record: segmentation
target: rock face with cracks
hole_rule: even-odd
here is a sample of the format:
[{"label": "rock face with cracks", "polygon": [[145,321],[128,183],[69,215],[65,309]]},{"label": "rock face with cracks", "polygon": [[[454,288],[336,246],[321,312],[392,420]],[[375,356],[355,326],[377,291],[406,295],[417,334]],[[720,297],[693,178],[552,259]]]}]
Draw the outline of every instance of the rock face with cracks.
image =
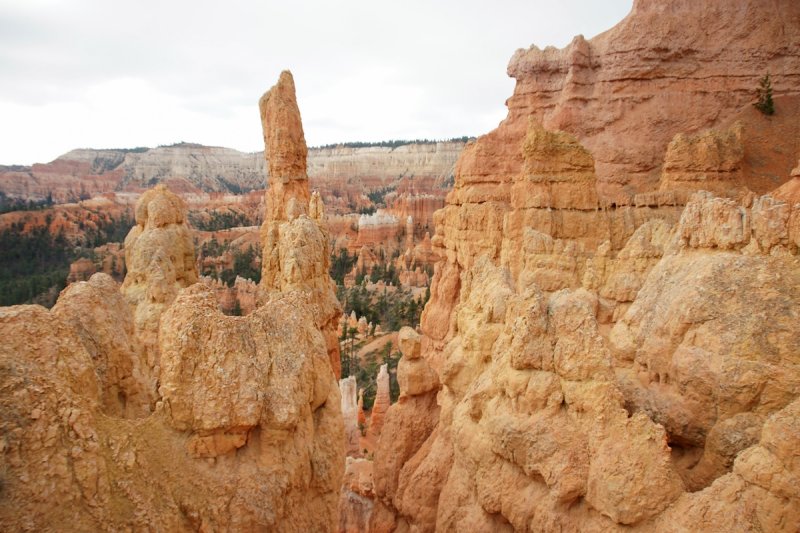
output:
[{"label": "rock face with cracks", "polygon": [[121,289],[133,311],[137,335],[142,341],[146,356],[146,368],[153,381],[157,379],[159,367],[158,332],[161,315],[174,300],[179,290],[197,282],[193,241],[186,219],[186,207],[183,201],[164,186],[160,185],[143,194],[137,203],[135,213],[136,224],[130,231],[125,240],[125,261],[127,273]]},{"label": "rock face with cracks", "polygon": [[[372,531],[797,531],[800,525],[795,411],[800,397],[800,329],[795,325],[800,307],[799,215],[792,175],[800,147],[779,120],[798,121],[794,79],[800,74],[800,14],[796,2],[748,0],[731,9],[729,3],[637,0],[630,15],[616,27],[588,42],[579,36],[564,50],[530,48],[516,53],[508,67],[517,84],[505,122],[466,147],[457,165],[456,182],[444,208],[436,213],[437,232],[431,241],[439,256],[421,326],[420,356],[440,384],[425,392],[404,395],[388,410],[374,465],[375,503],[370,520]],[[785,117],[770,121],[751,109],[751,90],[766,70],[779,70],[786,85],[774,86]],[[424,380],[410,378],[406,352],[397,369],[401,387]],[[766,138],[775,150],[762,151]]]},{"label": "rock face with cracks", "polygon": [[338,379],[341,374],[341,368],[337,330],[341,307],[335,293],[335,286],[329,275],[330,261],[330,242],[324,222],[324,207],[319,193],[310,194],[306,169],[307,149],[296,99],[294,82],[290,72],[284,71],[276,85],[263,95],[259,102],[265,145],[265,154],[269,167],[269,185],[266,195],[267,211],[261,231],[263,247],[261,288],[263,292],[296,290],[309,293],[314,304],[314,317],[317,327],[324,333],[330,362]]},{"label": "rock face with cracks", "polygon": [[[66,288],[51,312],[37,305],[0,308],[0,412],[0,523],[9,531],[37,531],[67,528],[78,531],[331,531],[336,529],[345,450],[340,396],[323,333],[318,326],[321,306],[316,291],[292,290],[292,282],[306,290],[302,276],[325,248],[318,225],[323,209],[313,197],[301,222],[278,234],[274,243],[286,259],[274,277],[289,280],[284,291],[272,286],[260,296],[260,306],[245,317],[224,316],[211,288],[195,282],[193,249],[180,200],[161,186],[144,194],[137,207],[136,224],[125,241],[129,273],[121,289],[104,273]],[[312,237],[310,248],[292,255],[290,246],[304,245],[305,231]]]}]

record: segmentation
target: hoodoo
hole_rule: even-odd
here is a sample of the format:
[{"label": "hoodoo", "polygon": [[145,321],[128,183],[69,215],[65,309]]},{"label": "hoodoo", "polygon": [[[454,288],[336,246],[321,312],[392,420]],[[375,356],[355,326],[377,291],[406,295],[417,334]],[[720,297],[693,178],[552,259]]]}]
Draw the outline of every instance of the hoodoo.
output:
[{"label": "hoodoo", "polygon": [[329,272],[330,264],[330,242],[324,223],[324,208],[319,194],[310,195],[306,167],[307,149],[296,99],[294,82],[290,72],[283,71],[276,85],[259,100],[269,172],[269,185],[266,195],[267,210],[261,232],[263,245],[261,288],[266,295],[274,291],[284,292],[294,290],[308,293],[314,302],[315,324],[324,333],[330,363],[337,377],[342,375],[337,330],[341,309]]},{"label": "hoodoo", "polygon": [[[321,228],[322,206],[308,195],[306,185],[273,190],[267,221],[276,224],[263,256],[275,258],[267,272],[274,283],[262,285],[261,305],[244,317],[223,316],[211,287],[196,282],[193,247],[181,200],[162,186],[144,194],[136,207],[136,224],[126,240],[127,277],[121,289],[107,274],[96,274],[87,282],[74,283],[63,292],[52,312],[38,306],[0,307],[0,402],[1,458],[0,523],[9,531],[68,529],[75,530],[145,530],[332,531],[336,528],[345,452],[341,400],[319,319],[339,310],[324,291],[329,289],[327,238]],[[283,93],[292,76],[284,72],[275,94],[281,95],[273,131],[266,132],[277,175],[297,180],[306,153],[294,151],[299,142],[305,149],[293,92]],[[288,125],[300,132],[299,139],[280,129]]]}]

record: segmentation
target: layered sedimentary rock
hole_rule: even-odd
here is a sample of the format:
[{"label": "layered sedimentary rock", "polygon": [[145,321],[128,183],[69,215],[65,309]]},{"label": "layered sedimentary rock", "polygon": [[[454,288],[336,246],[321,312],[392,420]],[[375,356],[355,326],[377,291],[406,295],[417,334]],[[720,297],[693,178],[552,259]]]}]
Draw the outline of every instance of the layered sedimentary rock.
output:
[{"label": "layered sedimentary rock", "polygon": [[318,190],[327,198],[334,191],[341,191],[341,196],[351,201],[369,191],[374,192],[396,188],[398,195],[432,193],[436,190],[448,189],[447,182],[451,183],[455,164],[465,144],[459,141],[418,144],[412,143],[395,147],[379,147],[353,148],[345,146],[311,149],[309,155],[308,170],[313,188]]},{"label": "layered sedimentary rock", "polygon": [[732,127],[724,131],[709,130],[695,136],[677,134],[668,146],[664,162],[662,175],[659,187],[661,191],[673,191],[676,195],[676,202],[685,203],[689,192],[704,190],[724,195],[742,189],[742,168],[744,157],[744,149],[742,141],[742,124],[738,122]]},{"label": "layered sedimentary rock", "polygon": [[229,148],[211,147],[187,143],[149,149],[111,150],[80,149],[71,151],[46,164],[35,164],[29,167],[0,167],[0,190],[11,196],[43,200],[49,193],[57,202],[74,201],[83,196],[115,191],[142,191],[159,183],[165,184],[173,191],[182,193],[215,192],[235,192],[263,188],[263,159],[259,153],[243,153]]},{"label": "layered sedimentary rock", "polygon": [[[38,163],[31,166],[0,166],[0,191],[11,197],[41,201],[49,196],[56,202],[72,202],[90,196],[117,191],[141,192],[162,182],[175,192],[189,195],[205,193],[235,193],[263,189],[263,177],[267,164],[263,153],[246,153],[228,148],[206,146],[190,143],[181,143],[169,146],[116,150],[79,149],[70,151],[49,163]],[[461,141],[423,144],[412,143],[394,148],[386,147],[349,148],[345,146],[309,149],[309,172],[313,188],[320,191],[336,213],[344,213],[372,205],[365,194],[382,189],[398,187],[410,175],[417,194],[429,194],[446,183],[452,183],[453,166],[465,144]]]},{"label": "layered sedimentary rock", "polygon": [[[467,146],[457,165],[455,187],[437,218],[432,245],[440,254],[422,321],[421,358],[442,386],[429,385],[422,364],[412,374],[405,355],[397,370],[402,389],[423,382],[419,395],[406,394],[389,410],[375,455],[372,530],[457,531],[796,531],[800,526],[799,469],[789,443],[798,432],[793,418],[800,394],[800,331],[793,322],[800,303],[797,230],[790,175],[800,150],[793,132],[799,115],[793,82],[800,74],[800,8],[796,3],[749,0],[734,8],[720,1],[665,3],[640,0],[620,25],[588,42],[578,37],[564,50],[520,50],[511,61],[508,73],[518,80],[507,119],[495,130]],[[773,121],[752,109],[753,88],[764,71],[781,72],[783,83],[774,86],[783,117]],[[767,138],[775,147],[773,155],[763,149]],[[773,196],[754,195],[780,187]]]},{"label": "layered sedimentary rock", "polygon": [[348,246],[354,250],[360,250],[364,247],[375,248],[389,247],[393,245],[397,246],[396,240],[403,230],[400,219],[379,209],[376,213],[369,215],[361,215],[358,220],[358,231],[356,239]]},{"label": "layered sedimentary rock", "polygon": [[265,221],[261,231],[263,244],[261,289],[266,292],[296,290],[307,293],[315,303],[315,324],[325,335],[331,365],[337,377],[341,375],[339,345],[336,331],[341,310],[329,272],[330,264],[330,244],[324,221],[324,208],[319,194],[310,195],[306,170],[307,151],[292,76],[288,71],[283,71],[277,84],[260,99],[259,104],[270,173]]},{"label": "layered sedimentary rock", "polygon": [[[601,200],[629,204],[635,194],[656,188],[668,144],[678,132],[693,133],[725,124],[745,109],[750,113],[759,77],[771,71],[776,96],[796,96],[800,71],[800,42],[796,20],[800,6],[788,0],[768,5],[758,1],[746,1],[732,10],[728,2],[713,0],[698,3],[685,1],[666,3],[655,0],[636,0],[631,13],[614,28],[588,41],[579,35],[564,49],[530,47],[516,52],[508,65],[508,74],[518,81],[513,96],[508,100],[509,112],[503,133],[518,140],[531,115],[549,130],[562,130],[574,134],[595,157]],[[792,166],[797,148],[796,136],[768,130],[778,127],[776,121],[760,120],[758,135],[770,137],[774,145],[786,149],[772,155],[772,165],[780,160],[783,177]],[[777,104],[784,116],[797,123],[798,103],[792,98]],[[516,154],[506,160],[509,170],[516,172],[520,162]],[[746,169],[758,174],[764,162],[750,161]]]},{"label": "layered sedimentary rock", "polygon": [[402,220],[406,220],[410,217],[412,222],[411,227],[406,226],[406,234],[412,236],[422,236],[426,232],[434,231],[433,213],[445,205],[446,189],[433,189],[423,192],[408,192],[386,196],[387,212]]}]

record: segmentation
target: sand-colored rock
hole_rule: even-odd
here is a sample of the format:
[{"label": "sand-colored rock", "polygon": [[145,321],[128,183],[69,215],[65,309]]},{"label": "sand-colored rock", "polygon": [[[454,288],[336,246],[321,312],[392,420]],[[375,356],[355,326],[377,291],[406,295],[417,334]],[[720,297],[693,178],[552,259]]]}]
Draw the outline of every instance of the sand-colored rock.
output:
[{"label": "sand-colored rock", "polygon": [[360,396],[357,396],[357,387],[355,375],[347,378],[339,380],[339,387],[342,399],[341,411],[344,424],[344,431],[346,446],[346,452],[348,456],[357,457],[360,455],[360,451],[359,441],[361,434],[359,427],[359,401],[363,401]]},{"label": "sand-colored rock", "polygon": [[291,73],[284,71],[279,80],[259,101],[266,152],[270,168],[269,185],[266,196],[266,215],[261,231],[263,247],[262,256],[262,277],[259,285],[263,293],[297,291],[306,292],[314,303],[314,318],[316,326],[324,333],[331,365],[337,378],[341,375],[341,368],[337,330],[342,308],[335,294],[335,287],[329,275],[330,261],[330,243],[324,222],[324,208],[321,197],[317,193],[309,194],[306,160],[307,151]]},{"label": "sand-colored rock", "polygon": [[511,190],[512,205],[517,208],[540,207],[563,209],[595,209],[599,205],[595,187],[594,160],[590,152],[579,143],[576,138],[567,133],[547,131],[539,124],[532,121],[530,125],[522,147],[523,160],[522,179],[516,181]]},{"label": "sand-colored rock", "polygon": [[702,190],[714,192],[720,195],[730,195],[741,189],[743,185],[742,167],[744,158],[744,147],[742,141],[742,124],[738,122],[728,129],[723,131],[709,130],[695,136],[678,133],[667,147],[659,189],[663,191],[673,191],[678,202],[685,203],[692,191]]},{"label": "sand-colored rock", "polygon": [[137,335],[143,343],[146,356],[145,368],[153,381],[157,378],[159,367],[158,335],[160,318],[175,298],[179,290],[196,282],[195,257],[191,233],[186,223],[186,208],[184,202],[164,186],[160,185],[144,193],[136,204],[135,215],[136,224],[129,232],[125,240],[125,262],[128,269],[121,290],[133,311]]},{"label": "sand-colored rock", "polygon": [[283,71],[275,86],[262,96],[259,102],[265,147],[265,157],[268,163],[269,177],[269,188],[267,194],[267,214],[270,220],[290,220],[302,214],[306,214],[309,200],[309,193],[306,161],[308,152],[305,141],[299,109],[297,105],[293,77],[289,71]]},{"label": "sand-colored rock", "polygon": [[369,523],[372,512],[374,495],[373,488],[373,462],[365,459],[354,459],[348,456],[345,467],[345,473],[340,501],[340,512],[337,532],[342,533],[360,533],[369,531]]},{"label": "sand-colored rock", "polygon": [[[0,520],[9,530],[75,529],[80,530],[157,529],[175,531],[210,529],[319,531],[332,530],[343,468],[343,440],[338,391],[330,369],[322,335],[314,328],[310,307],[302,294],[280,295],[248,317],[224,317],[218,309],[212,293],[201,284],[182,291],[162,319],[162,396],[152,416],[132,420],[120,417],[137,396],[131,395],[125,405],[110,404],[110,393],[130,391],[128,341],[133,333],[133,321],[121,295],[102,300],[115,283],[100,273],[87,282],[72,285],[51,312],[37,306],[17,306],[0,310],[0,330],[7,341],[0,350],[0,365],[14,372],[3,372],[3,391],[18,391],[0,396],[4,412],[15,416],[3,418],[3,487]],[[256,365],[242,365],[242,361],[258,361]]]},{"label": "sand-colored rock", "polygon": [[368,431],[368,435],[375,440],[380,436],[387,411],[391,405],[390,390],[390,381],[387,364],[380,365],[380,369],[376,381],[377,385],[375,398],[372,409]]},{"label": "sand-colored rock", "polygon": [[431,243],[439,256],[422,322],[421,357],[439,378],[438,413],[426,431],[410,425],[412,420],[427,421],[431,393],[404,397],[391,408],[375,455],[374,476],[376,500],[371,519],[373,530],[458,531],[794,531],[798,522],[797,500],[786,484],[797,475],[792,461],[765,451],[764,422],[778,417],[785,425],[798,394],[797,328],[791,323],[797,301],[799,215],[788,197],[756,196],[787,182],[798,151],[795,132],[799,110],[791,84],[776,89],[785,116],[774,121],[753,114],[750,87],[770,66],[780,64],[787,81],[800,75],[796,36],[800,35],[797,4],[747,0],[734,12],[721,1],[668,3],[638,0],[628,18],[589,42],[578,36],[565,50],[531,48],[514,54],[508,72],[518,80],[507,118],[497,129],[467,145],[456,167],[455,187],[435,216],[437,229]]},{"label": "sand-colored rock", "polygon": [[51,314],[70,326],[80,339],[91,359],[101,391],[101,399],[104,412],[112,416],[137,417],[149,414],[154,400],[154,392],[145,378],[142,368],[144,364],[142,347],[135,333],[133,314],[119,290],[119,285],[108,275],[100,273],[94,275],[86,282],[73,283],[62,292]]},{"label": "sand-colored rock", "polygon": [[412,328],[403,327],[398,334],[398,342],[402,357],[398,363],[397,376],[401,396],[414,396],[438,389],[439,383],[438,377],[431,367],[421,356],[421,338]]}]

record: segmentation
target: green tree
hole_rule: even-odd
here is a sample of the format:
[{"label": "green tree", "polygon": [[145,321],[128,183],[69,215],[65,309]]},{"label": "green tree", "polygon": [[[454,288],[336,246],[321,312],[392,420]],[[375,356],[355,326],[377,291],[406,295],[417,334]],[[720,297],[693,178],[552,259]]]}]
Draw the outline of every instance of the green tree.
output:
[{"label": "green tree", "polygon": [[765,115],[772,115],[775,113],[770,76],[768,72],[765,76],[760,79],[757,93],[758,101],[753,105]]}]

